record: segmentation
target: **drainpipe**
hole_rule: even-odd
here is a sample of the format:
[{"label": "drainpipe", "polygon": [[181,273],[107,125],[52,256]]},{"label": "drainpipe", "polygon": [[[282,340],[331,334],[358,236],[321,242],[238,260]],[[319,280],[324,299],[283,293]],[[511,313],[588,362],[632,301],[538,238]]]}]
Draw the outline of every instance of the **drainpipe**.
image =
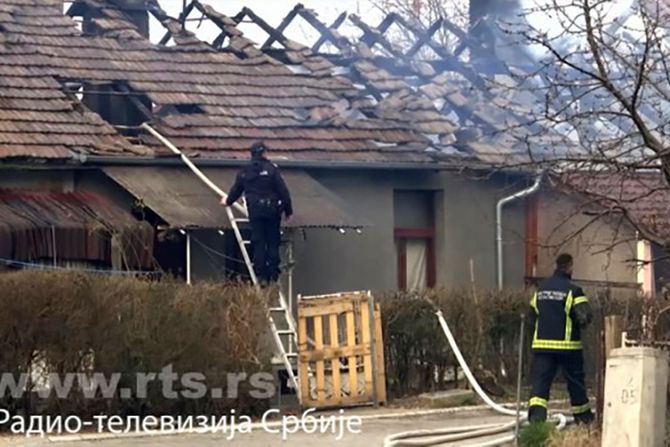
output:
[{"label": "drainpipe", "polygon": [[496,245],[497,267],[497,283],[499,291],[503,289],[503,272],[504,268],[503,253],[502,219],[503,208],[506,204],[533,194],[539,190],[542,181],[543,173],[539,173],[534,182],[530,187],[503,198],[497,202],[496,209]]}]

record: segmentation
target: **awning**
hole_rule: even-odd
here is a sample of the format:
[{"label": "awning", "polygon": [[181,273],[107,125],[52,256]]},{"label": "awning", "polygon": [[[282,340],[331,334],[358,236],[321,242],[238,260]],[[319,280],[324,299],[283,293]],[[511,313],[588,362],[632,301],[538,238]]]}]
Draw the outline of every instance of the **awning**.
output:
[{"label": "awning", "polygon": [[55,258],[60,261],[74,261],[99,262],[112,265],[112,236],[116,236],[121,245],[126,266],[133,269],[153,267],[153,253],[154,231],[148,223],[137,221],[131,214],[99,195],[88,193],[70,193],[0,190],[0,256],[3,260],[26,261]]},{"label": "awning", "polygon": [[[230,227],[224,208],[219,205],[219,198],[199,179],[188,168],[170,167],[104,167],[104,172],[174,228],[203,228],[216,229]],[[341,198],[303,171],[285,170],[282,174],[291,193],[295,215],[288,226],[300,228],[313,227],[344,228],[358,228],[368,226],[368,222],[355,216]],[[232,185],[238,170],[230,168],[206,168],[202,171],[226,193]]]}]

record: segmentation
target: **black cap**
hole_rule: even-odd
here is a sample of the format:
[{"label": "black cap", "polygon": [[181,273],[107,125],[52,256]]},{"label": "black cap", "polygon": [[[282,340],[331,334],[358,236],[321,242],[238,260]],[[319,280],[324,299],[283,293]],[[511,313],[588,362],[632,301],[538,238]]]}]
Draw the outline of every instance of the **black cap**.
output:
[{"label": "black cap", "polygon": [[265,152],[266,148],[265,144],[261,141],[256,141],[258,142],[253,143],[250,149],[251,154],[254,155],[259,155]]}]

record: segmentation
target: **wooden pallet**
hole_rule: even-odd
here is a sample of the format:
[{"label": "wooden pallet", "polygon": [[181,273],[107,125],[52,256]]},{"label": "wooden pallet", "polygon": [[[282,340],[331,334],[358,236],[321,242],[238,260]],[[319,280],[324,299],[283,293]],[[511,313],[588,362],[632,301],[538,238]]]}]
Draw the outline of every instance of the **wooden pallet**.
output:
[{"label": "wooden pallet", "polygon": [[[386,395],[381,311],[379,305],[374,305],[374,298],[366,291],[314,297],[301,297],[299,302],[298,317],[298,332],[299,368],[302,403],[303,407],[324,408],[371,404],[377,405],[386,403]],[[370,320],[371,303],[374,310],[373,321]]]}]

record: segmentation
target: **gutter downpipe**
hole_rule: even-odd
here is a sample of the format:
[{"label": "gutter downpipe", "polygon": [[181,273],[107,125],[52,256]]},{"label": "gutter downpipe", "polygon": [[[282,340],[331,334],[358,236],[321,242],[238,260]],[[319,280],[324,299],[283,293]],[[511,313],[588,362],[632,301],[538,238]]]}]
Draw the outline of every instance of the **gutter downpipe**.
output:
[{"label": "gutter downpipe", "polygon": [[503,198],[497,202],[496,209],[496,248],[497,270],[497,283],[499,291],[503,289],[503,276],[504,266],[502,224],[502,216],[503,208],[506,204],[533,194],[539,190],[543,176],[543,172],[540,172],[536,177],[534,182],[530,187]]}]

